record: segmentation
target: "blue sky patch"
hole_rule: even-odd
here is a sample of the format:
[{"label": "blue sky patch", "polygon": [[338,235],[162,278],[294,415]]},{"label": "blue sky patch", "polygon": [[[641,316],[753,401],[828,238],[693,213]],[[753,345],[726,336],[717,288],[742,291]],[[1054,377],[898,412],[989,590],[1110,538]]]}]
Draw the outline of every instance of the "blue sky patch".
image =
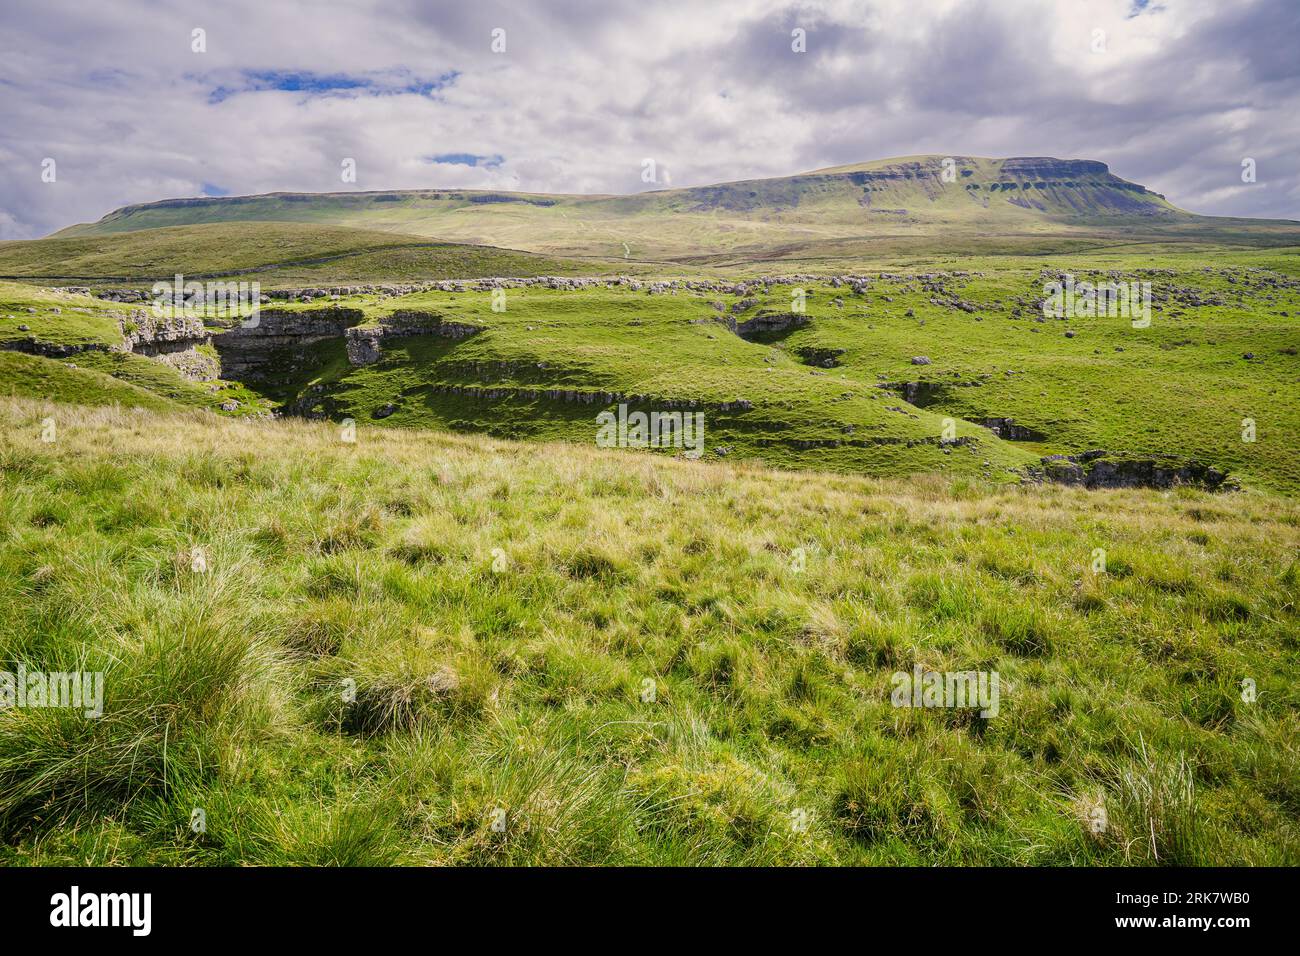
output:
[{"label": "blue sky patch", "polygon": [[1165,7],[1161,4],[1152,4],[1152,0],[1131,0],[1131,7],[1126,19],[1132,19],[1140,15],[1145,12],[1155,13],[1164,11]]},{"label": "blue sky patch", "polygon": [[241,74],[242,82],[233,86],[216,86],[209,94],[209,103],[218,103],[236,94],[249,92],[280,91],[300,93],[311,96],[361,94],[376,95],[390,95],[405,94],[430,95],[453,84],[460,75],[459,71],[450,70],[434,78],[418,77],[405,70],[382,74],[317,73],[309,71],[259,70],[242,70]]},{"label": "blue sky patch", "polygon": [[431,164],[460,165],[492,169],[501,166],[505,160],[501,154],[485,155],[479,155],[467,153],[447,153],[423,157],[424,161]]}]

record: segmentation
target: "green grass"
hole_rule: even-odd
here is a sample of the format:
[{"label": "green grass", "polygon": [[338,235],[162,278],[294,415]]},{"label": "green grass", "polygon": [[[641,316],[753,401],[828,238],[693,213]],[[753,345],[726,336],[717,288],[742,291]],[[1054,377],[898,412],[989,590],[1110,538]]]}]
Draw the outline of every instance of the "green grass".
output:
[{"label": "green grass", "polygon": [[[264,398],[235,381],[192,382],[162,360],[123,351],[123,328],[130,330],[134,321],[131,316],[140,306],[114,303],[91,296],[3,281],[0,285],[0,394],[57,400],[84,405],[120,404],[129,407],[160,409],[186,406],[220,411],[223,403],[236,400],[239,404],[232,414],[268,414],[271,407]],[[24,353],[24,349],[67,347],[69,354],[49,357]],[[196,346],[211,354],[211,346]]]},{"label": "green grass", "polygon": [[[116,352],[88,352],[69,359],[80,367],[103,373],[123,382],[133,384],[184,406],[219,411],[222,403],[232,400],[239,402],[239,407],[229,414],[244,415],[269,413],[269,406],[262,397],[240,383],[222,381],[196,382],[186,379],[170,366],[146,356]],[[24,394],[33,395],[28,389]]]},{"label": "green grass", "polygon": [[[755,286],[743,295],[686,291],[654,295],[632,285],[574,291],[539,288],[507,290],[504,311],[493,311],[490,291],[424,292],[399,297],[347,296],[331,304],[360,309],[363,324],[379,322],[398,309],[422,311],[486,330],[462,341],[426,336],[385,340],[379,364],[350,366],[340,337],[313,344],[297,359],[271,356],[266,379],[219,384],[187,382],[166,365],[141,356],[87,350],[66,359],[184,404],[214,408],[235,397],[240,415],[275,407],[367,423],[390,411],[385,424],[491,434],[503,438],[589,442],[597,413],[621,400],[645,410],[692,403],[706,415],[705,456],[743,458],[781,467],[900,476],[927,472],[1016,481],[1044,455],[1102,449],[1128,457],[1174,455],[1221,468],[1246,486],[1291,494],[1300,488],[1300,465],[1293,439],[1300,427],[1295,403],[1286,399],[1300,381],[1300,290],[1294,249],[1260,252],[1220,252],[1209,266],[1199,254],[1136,255],[1114,252],[1024,260],[1007,256],[959,259],[935,271],[872,272],[866,293],[808,280],[805,325],[759,342],[741,339],[721,321],[792,310],[791,285]],[[101,348],[113,341],[124,306],[7,283],[0,337]],[[1060,270],[1098,281],[1111,276],[1151,281],[1156,301],[1149,328],[1135,328],[1124,316],[1039,321],[1044,276]],[[57,399],[62,394],[25,374],[8,382],[11,393]],[[981,423],[1010,417],[1035,440],[1001,440]],[[293,302],[281,307],[311,315],[320,305]],[[1244,441],[1245,421],[1254,421],[1255,441]],[[962,445],[942,443],[948,427]]]},{"label": "green grass", "polygon": [[[93,406],[114,405],[147,410],[164,410],[190,407],[239,416],[268,414],[271,408],[262,396],[235,382],[194,383],[184,378],[169,366],[143,356],[113,352],[83,352],[66,359],[54,359],[0,350],[0,394]],[[220,405],[233,399],[240,405],[230,412],[222,411]]]},{"label": "green grass", "polygon": [[[862,470],[880,474],[951,468],[967,473],[1021,466],[1034,458],[963,422],[956,433],[973,444],[944,454],[942,418],[920,410],[890,411],[899,404],[866,382],[811,368],[785,350],[746,342],[713,320],[712,295],[647,296],[644,292],[603,290],[589,291],[511,290],[505,312],[493,313],[489,293],[427,293],[360,305],[375,317],[399,308],[433,310],[452,320],[485,325],[488,331],[458,342],[430,336],[387,340],[380,364],[359,368],[348,365],[339,344],[317,350],[318,365],[266,393],[273,398],[296,398],[334,418],[372,419],[382,406],[397,404],[389,424],[487,432],[503,437],[591,441],[602,403],[590,404],[532,395],[549,389],[645,396],[636,406],[653,409],[666,401],[696,401],[706,414],[707,453],[730,449],[731,454],[785,465]],[[749,411],[717,411],[735,400],[752,401]],[[798,447],[805,441],[833,444],[808,450]],[[447,393],[446,388],[465,388],[466,394]]]},{"label": "green grass", "polygon": [[593,268],[593,263],[580,263],[506,249],[424,239],[371,230],[330,225],[265,222],[239,222],[173,226],[127,233],[0,243],[0,278],[68,285],[150,285],[157,280],[171,282],[175,274],[183,274],[187,280],[228,277],[259,282],[264,288],[299,287],[316,284],[357,284],[437,278],[471,278],[496,275],[568,274]]},{"label": "green grass", "polygon": [[[896,475],[934,471],[1008,479],[1046,454],[1102,449],[1131,456],[1174,454],[1221,467],[1249,485],[1293,494],[1300,486],[1300,466],[1293,437],[1300,429],[1295,403],[1286,399],[1300,381],[1300,285],[1293,276],[1294,260],[1275,253],[1235,253],[1219,255],[1211,267],[1195,256],[1164,256],[1144,274],[1136,256],[1066,257],[1029,265],[1004,259],[971,259],[935,293],[913,272],[874,277],[865,295],[815,282],[806,283],[808,324],[763,343],[745,341],[715,319],[791,311],[791,286],[728,296],[710,292],[651,295],[628,287],[580,291],[509,290],[504,312],[493,312],[490,292],[421,293],[395,299],[345,298],[372,322],[398,309],[424,310],[487,329],[461,342],[431,337],[388,340],[379,364],[359,368],[348,365],[340,342],[322,344],[296,373],[256,386],[269,400],[295,403],[333,417],[372,421],[378,410],[397,407],[385,424],[486,432],[502,437],[590,441],[602,403],[588,404],[534,395],[549,390],[645,396],[640,407],[695,400],[706,411],[707,455],[723,451],[779,466]],[[1123,316],[1039,321],[1043,266],[1101,279],[1111,272],[1151,281],[1157,300],[1149,328],[1136,328]],[[1034,441],[1002,441],[978,423],[1007,417],[1041,437]],[[968,445],[946,450],[940,443],[947,419]],[[753,403],[748,411],[717,411],[716,406],[742,399]],[[1245,419],[1255,421],[1255,442],[1242,440]],[[911,403],[894,387],[919,385]],[[742,298],[754,301],[742,313],[730,311]],[[972,305],[969,313],[948,303],[953,298]]]},{"label": "green grass", "polygon": [[[1300,511],[1294,501],[1261,493],[1097,492],[934,476],[884,480],[670,460],[647,453],[368,427],[346,444],[336,424],[221,420],[198,412],[147,412],[0,399],[0,668],[104,670],[104,718],[38,709],[0,710],[0,861],[12,864],[586,864],[1283,864],[1300,862],[1297,664]],[[1004,684],[999,715],[985,721],[966,710],[892,708],[890,675],[913,668],[998,670]],[[1107,573],[1092,573],[1095,548],[1107,550]],[[57,440],[40,440],[47,417],[57,421]],[[192,571],[195,547],[206,553],[206,572]],[[195,809],[205,812],[206,832],[191,831]]]},{"label": "green grass", "polygon": [[12,343],[34,340],[41,342],[84,347],[113,348],[121,345],[122,336],[117,317],[126,315],[128,310],[122,306],[86,295],[71,294],[58,289],[47,289],[11,282],[0,282],[0,348]]},{"label": "green grass", "polygon": [[137,384],[119,380],[103,372],[62,361],[18,353],[0,351],[0,394],[39,399],[57,398],[61,402],[92,406],[115,405],[160,411],[175,408],[175,401]]}]

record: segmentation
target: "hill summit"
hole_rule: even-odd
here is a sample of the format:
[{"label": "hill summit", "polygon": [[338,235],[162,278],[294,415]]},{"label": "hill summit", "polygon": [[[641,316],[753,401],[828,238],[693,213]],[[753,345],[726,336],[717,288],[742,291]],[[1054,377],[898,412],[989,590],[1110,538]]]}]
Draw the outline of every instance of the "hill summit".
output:
[{"label": "hill summit", "polygon": [[385,219],[399,212],[464,210],[500,204],[518,204],[535,208],[623,207],[625,212],[651,211],[666,203],[675,210],[684,212],[780,210],[831,201],[868,211],[925,216],[927,209],[885,209],[885,200],[922,201],[948,208],[944,200],[963,199],[988,211],[992,195],[999,194],[1015,207],[1048,214],[1087,215],[1154,215],[1183,213],[1144,186],[1113,175],[1105,163],[1091,160],[1063,160],[1047,157],[984,158],[921,156],[828,168],[789,176],[638,193],[625,196],[545,194],[457,189],[386,190],[319,193],[284,192],[234,197],[177,198],[121,207],[94,224],[65,230],[69,235],[237,219],[298,219],[362,213]]},{"label": "hill summit", "polygon": [[341,226],[556,255],[703,262],[738,256],[746,259],[839,257],[863,251],[854,242],[902,241],[1012,240],[1016,237],[1133,238],[1135,228],[1154,238],[1187,230],[1268,228],[1267,222],[1200,217],[1171,205],[1161,194],[1112,174],[1105,162],[1047,157],[992,158],[932,155],[904,157],[829,168],[788,176],[615,195],[571,195],[442,188],[316,193],[285,192],[222,198],[179,198],[122,207],[96,222],[63,229],[59,237],[78,237],[220,222],[292,222]]}]

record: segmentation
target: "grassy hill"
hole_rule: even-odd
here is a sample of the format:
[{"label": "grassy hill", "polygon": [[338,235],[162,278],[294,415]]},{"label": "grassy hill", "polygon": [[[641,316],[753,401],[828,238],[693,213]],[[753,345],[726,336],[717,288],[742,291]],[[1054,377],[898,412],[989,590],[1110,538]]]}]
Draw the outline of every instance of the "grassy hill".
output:
[{"label": "grassy hill", "polygon": [[335,226],[269,222],[225,222],[209,224],[170,226],[135,232],[0,243],[0,278],[64,285],[149,285],[181,273],[189,279],[236,277],[258,281],[264,288],[299,287],[317,284],[353,284],[435,278],[466,278],[501,275],[523,276],[565,274],[601,268],[600,263],[581,263],[494,247],[431,241],[384,232]]},{"label": "grassy hill", "polygon": [[155,410],[189,407],[219,411],[224,403],[237,402],[236,415],[269,414],[272,406],[236,381],[191,381],[171,366],[147,356],[123,351],[123,323],[132,324],[130,308],[89,295],[10,282],[0,282],[0,394],[44,398],[82,405],[116,404]]},{"label": "grassy hill", "polygon": [[[345,313],[354,327],[382,326],[398,313],[482,330],[464,340],[425,334],[386,339],[374,364],[352,364],[338,328],[299,348],[271,339],[253,374],[229,373],[232,382],[192,383],[146,357],[86,350],[64,360],[135,383],[173,400],[214,408],[234,397],[240,415],[277,407],[296,414],[488,434],[517,439],[592,442],[601,410],[697,409],[706,416],[705,458],[748,458],[779,467],[900,476],[933,472],[1017,482],[1046,455],[1101,450],[1128,456],[1176,455],[1219,468],[1247,486],[1289,494],[1300,492],[1300,463],[1294,444],[1300,421],[1290,395],[1300,381],[1300,287],[1294,251],[1220,254],[1209,267],[1199,255],[1048,257],[1030,267],[1017,257],[959,260],[960,269],[875,273],[858,289],[817,280],[717,288],[632,281],[575,289],[536,287],[506,289],[496,312],[489,286],[397,296],[367,294],[266,306],[269,315],[298,315],[308,327]],[[112,342],[121,307],[101,300],[10,285],[0,308],[0,346],[20,348],[28,341],[80,343],[92,350]],[[1150,327],[1136,329],[1127,317],[1044,319],[1037,305],[1046,279],[1068,270],[1080,279],[1150,281],[1154,300]],[[792,289],[805,291],[804,313],[775,335],[743,335],[742,325],[792,316]],[[40,379],[10,376],[5,391],[37,397],[61,397],[32,384]],[[220,326],[211,329],[218,354],[228,337]]]},{"label": "grassy hill", "polygon": [[566,256],[706,263],[712,259],[801,259],[843,256],[842,244],[867,239],[899,244],[904,251],[932,250],[967,242],[970,251],[997,252],[999,244],[1041,250],[1067,237],[1084,246],[1116,239],[1179,242],[1201,235],[1240,245],[1300,243],[1300,223],[1200,218],[1170,205],[1162,196],[1111,174],[1104,163],[1082,160],[919,156],[877,161],[778,178],[614,196],[551,195],[447,189],[316,194],[280,193],[259,196],[168,200],[120,208],[99,221],[67,228],[57,236],[91,236],[198,223],[276,221],[339,225]]},{"label": "grassy hill", "polygon": [[[0,862],[49,864],[526,864],[1280,864],[1300,862],[1296,607],[1300,513],[1294,502],[1265,496],[981,485],[965,479],[882,480],[671,460],[640,453],[361,426],[351,444],[333,423],[221,421],[199,413],[158,413],[0,398],[0,668],[103,670],[104,717],[90,720],[63,709],[0,708]],[[915,667],[999,672],[999,712],[891,706],[892,675]],[[1094,574],[1095,548],[1107,552],[1106,571]],[[58,439],[40,437],[53,416]]]}]

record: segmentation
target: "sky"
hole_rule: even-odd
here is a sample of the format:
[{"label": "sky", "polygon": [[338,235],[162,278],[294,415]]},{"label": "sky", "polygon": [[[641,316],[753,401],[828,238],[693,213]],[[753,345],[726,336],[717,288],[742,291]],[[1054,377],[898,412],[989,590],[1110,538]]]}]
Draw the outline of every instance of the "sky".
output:
[{"label": "sky", "polygon": [[[0,8],[0,240],[35,238],[132,203],[187,196],[444,187],[571,193],[617,193],[763,177],[903,155],[1040,156],[1095,159],[1186,209],[1205,214],[1300,219],[1300,0],[710,0],[602,0],[594,1],[226,0],[219,2],[4,0]],[[647,158],[654,161],[655,181],[643,181]]]}]

